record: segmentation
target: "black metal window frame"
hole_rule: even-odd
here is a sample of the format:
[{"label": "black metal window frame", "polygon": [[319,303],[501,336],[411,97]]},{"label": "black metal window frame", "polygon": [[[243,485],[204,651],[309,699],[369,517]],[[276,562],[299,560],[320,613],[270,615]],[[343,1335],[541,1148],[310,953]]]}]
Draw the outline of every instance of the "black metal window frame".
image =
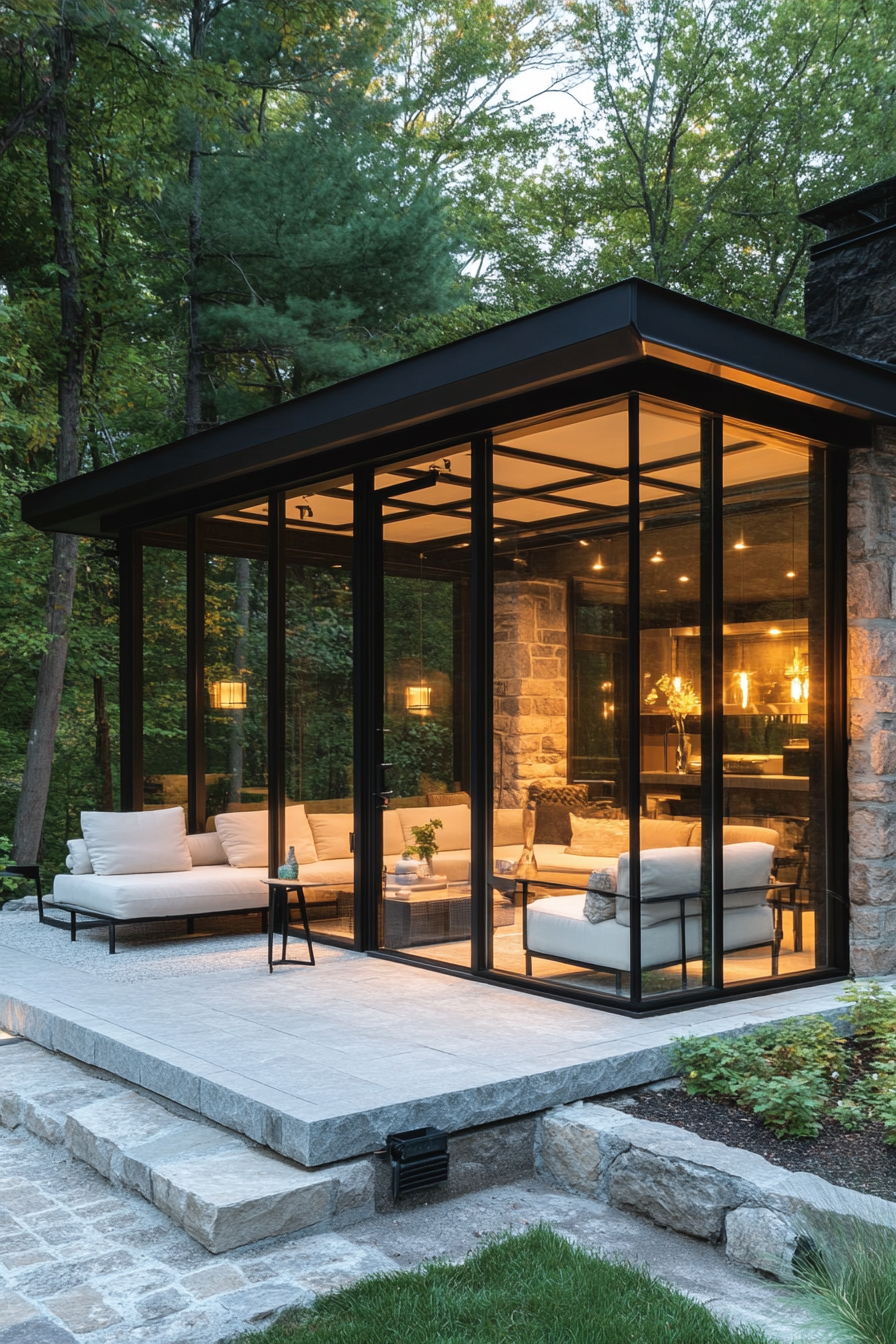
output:
[{"label": "black metal window frame", "polygon": [[[639,896],[640,742],[637,718],[640,704],[639,625],[640,571],[639,493],[641,393],[624,393],[628,408],[629,529],[628,802],[630,822],[630,992],[628,998],[547,983],[496,969],[491,965],[490,873],[493,775],[493,518],[491,428],[458,440],[435,440],[433,454],[462,443],[472,448],[470,703],[471,775],[471,960],[469,970],[381,947],[382,842],[378,800],[387,786],[383,776],[383,553],[381,504],[374,487],[375,465],[399,466],[405,455],[354,466],[355,519],[353,553],[355,834],[354,949],[454,975],[484,979],[534,993],[634,1016],[652,1015],[719,998],[751,996],[841,976],[848,968],[847,858],[845,552],[834,540],[845,533],[846,449],[824,448],[823,500],[819,502],[825,537],[824,612],[826,678],[825,745],[825,810],[830,822],[826,858],[829,931],[827,968],[726,988],[723,982],[722,800],[722,414],[697,410],[700,415],[701,677],[704,693],[701,729],[703,758],[712,762],[702,793],[703,984],[698,988],[644,997],[641,982]],[[322,478],[318,471],[268,495],[268,743],[270,864],[275,872],[284,836],[285,618],[286,497]],[[142,546],[138,530],[119,533],[121,573],[121,640],[122,806],[142,808],[143,713]],[[200,514],[187,515],[187,726],[190,830],[200,829],[204,788],[204,646],[203,523]],[[319,941],[346,944],[347,940],[314,934]]]}]

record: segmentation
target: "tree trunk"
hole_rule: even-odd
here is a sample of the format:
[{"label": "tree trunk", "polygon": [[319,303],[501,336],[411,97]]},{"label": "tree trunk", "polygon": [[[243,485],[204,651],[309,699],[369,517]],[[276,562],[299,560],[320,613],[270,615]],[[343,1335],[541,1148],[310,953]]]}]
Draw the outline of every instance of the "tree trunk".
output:
[{"label": "tree trunk", "polygon": [[[185,389],[185,435],[190,436],[216,422],[217,416],[212,373],[202,335],[202,317],[203,299],[201,280],[203,254],[202,203],[202,127],[198,119],[193,134],[188,167],[190,202],[188,222],[189,285],[188,302],[188,341]],[[189,28],[191,61],[203,60],[205,39],[210,23],[220,6],[209,7],[204,0],[193,0]]]},{"label": "tree trunk", "polygon": [[[58,378],[58,431],[56,449],[56,472],[59,482],[77,475],[79,462],[78,442],[85,349],[83,313],[80,297],[78,256],[75,235],[66,98],[76,61],[75,33],[63,22],[53,29],[51,59],[53,84],[46,115],[48,182],[60,297],[60,344],[64,362]],[[68,649],[68,630],[74,595],[78,537],[58,533],[54,539],[46,612],[47,645],[40,662],[33,715],[29,733],[21,791],[14,830],[14,847],[16,863],[33,863],[37,861],[48,795]]]},{"label": "tree trunk", "polygon": [[96,742],[96,757],[100,772],[101,784],[101,802],[99,810],[114,812],[114,798],[111,761],[110,730],[106,707],[103,676],[93,675]]}]

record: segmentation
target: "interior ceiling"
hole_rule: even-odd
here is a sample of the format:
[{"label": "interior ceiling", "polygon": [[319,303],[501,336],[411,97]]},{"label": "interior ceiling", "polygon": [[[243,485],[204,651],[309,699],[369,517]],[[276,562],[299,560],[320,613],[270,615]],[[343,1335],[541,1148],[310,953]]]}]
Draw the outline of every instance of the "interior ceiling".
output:
[{"label": "interior ceiling", "polygon": [[[493,465],[496,533],[507,535],[543,524],[552,530],[598,523],[623,515],[628,505],[628,411],[625,405],[575,415],[501,434],[496,440]],[[384,536],[390,542],[408,544],[461,541],[471,532],[471,450],[459,447],[446,458],[422,457],[377,473],[374,487],[381,492],[428,476],[433,465],[440,467],[427,486],[383,504]],[[641,471],[638,494],[642,503],[679,505],[695,502],[700,483],[700,427],[697,415],[642,404],[639,427]],[[726,422],[723,437],[723,486],[729,488],[790,478],[807,472],[809,447],[756,429]],[[352,481],[348,478],[287,500],[287,525],[292,531],[352,533],[353,521]],[[267,514],[267,504],[259,500],[218,516],[261,522]]]}]

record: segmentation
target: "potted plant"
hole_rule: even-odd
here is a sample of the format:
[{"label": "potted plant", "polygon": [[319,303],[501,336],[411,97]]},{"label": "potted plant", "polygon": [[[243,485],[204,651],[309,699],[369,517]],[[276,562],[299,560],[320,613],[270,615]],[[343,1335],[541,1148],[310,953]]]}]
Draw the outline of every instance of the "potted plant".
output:
[{"label": "potted plant", "polygon": [[433,858],[439,849],[435,836],[435,830],[442,829],[443,823],[437,817],[422,825],[411,827],[411,831],[415,841],[414,845],[407,847],[404,854],[414,856],[426,862],[431,875],[434,875]]}]

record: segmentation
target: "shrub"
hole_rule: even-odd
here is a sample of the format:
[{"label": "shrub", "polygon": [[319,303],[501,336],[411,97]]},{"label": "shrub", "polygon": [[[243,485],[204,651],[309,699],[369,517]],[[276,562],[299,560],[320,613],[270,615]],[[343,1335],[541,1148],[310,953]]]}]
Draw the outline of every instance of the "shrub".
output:
[{"label": "shrub", "polygon": [[861,1044],[868,1043],[876,1044],[886,1039],[896,1037],[896,994],[885,989],[877,981],[849,983],[840,997],[840,1001],[851,1004],[846,1016],[851,1024],[854,1038]]},{"label": "shrub", "polygon": [[[25,879],[18,875],[9,875],[0,871],[0,905],[20,895],[22,885]],[[12,844],[7,836],[0,836],[0,870],[13,861]]]},{"label": "shrub", "polygon": [[736,1098],[746,1078],[755,1074],[761,1066],[762,1056],[754,1035],[728,1039],[715,1036],[697,1038],[678,1038],[673,1041],[671,1052],[673,1067],[681,1074],[686,1091],[691,1095],[732,1099]]},{"label": "shrub", "polygon": [[791,1075],[757,1079],[746,1083],[740,1091],[739,1100],[761,1118],[764,1124],[779,1138],[815,1138],[820,1132],[829,1090],[827,1082],[822,1074],[814,1070],[804,1069]]}]

